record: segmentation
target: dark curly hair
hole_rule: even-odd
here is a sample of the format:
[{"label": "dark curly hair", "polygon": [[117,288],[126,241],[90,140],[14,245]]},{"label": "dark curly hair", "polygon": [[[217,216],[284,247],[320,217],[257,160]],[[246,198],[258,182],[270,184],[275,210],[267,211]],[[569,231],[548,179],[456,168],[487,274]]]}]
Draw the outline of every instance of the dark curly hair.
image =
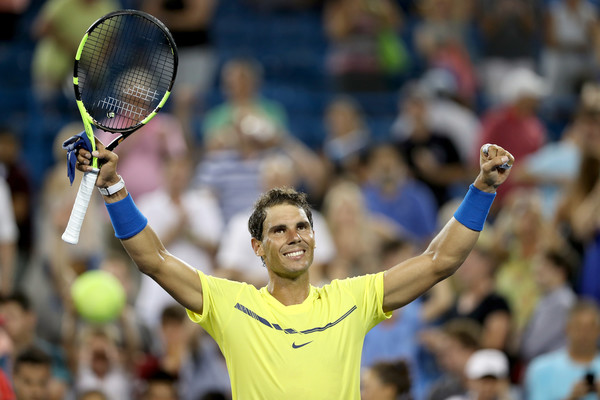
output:
[{"label": "dark curly hair", "polygon": [[313,221],[311,209],[305,193],[297,192],[294,188],[283,187],[272,189],[261,195],[254,205],[254,210],[248,221],[248,229],[252,237],[260,241],[263,235],[263,224],[266,218],[266,213],[267,209],[277,205],[288,204],[293,205],[304,210],[310,223],[311,228],[313,228]]}]

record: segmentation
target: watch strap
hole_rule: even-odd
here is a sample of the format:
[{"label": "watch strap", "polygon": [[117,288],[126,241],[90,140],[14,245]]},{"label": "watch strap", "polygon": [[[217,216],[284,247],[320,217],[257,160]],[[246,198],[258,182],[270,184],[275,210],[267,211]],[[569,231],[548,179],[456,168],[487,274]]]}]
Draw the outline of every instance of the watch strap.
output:
[{"label": "watch strap", "polygon": [[120,176],[119,175],[120,180],[116,183],[110,186],[105,188],[101,187],[98,187],[99,192],[103,195],[106,196],[110,196],[116,193],[125,187],[125,183],[122,177]]}]

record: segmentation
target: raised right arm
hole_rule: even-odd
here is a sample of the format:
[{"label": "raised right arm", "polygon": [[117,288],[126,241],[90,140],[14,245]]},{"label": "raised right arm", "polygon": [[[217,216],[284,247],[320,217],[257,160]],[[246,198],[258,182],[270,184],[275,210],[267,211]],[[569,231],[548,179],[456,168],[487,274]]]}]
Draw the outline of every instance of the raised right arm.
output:
[{"label": "raised right arm", "polygon": [[[172,255],[167,251],[156,234],[148,224],[142,230],[130,237],[120,239],[123,246],[129,255],[136,264],[141,272],[151,277],[178,302],[188,309],[197,313],[202,313],[202,290],[201,281],[195,269],[183,261]],[[114,153],[105,149],[101,143],[97,142],[97,151],[93,155],[104,161],[96,182],[97,187],[108,187],[118,182],[121,178],[117,175],[116,168],[119,157]],[[107,207],[126,205],[129,200],[126,188],[122,189],[110,196],[103,196]],[[77,168],[82,171],[90,171],[90,153],[81,148],[78,155]],[[137,211],[134,205],[127,205],[132,209],[121,209],[129,215]],[[112,220],[116,215],[110,212]]]}]

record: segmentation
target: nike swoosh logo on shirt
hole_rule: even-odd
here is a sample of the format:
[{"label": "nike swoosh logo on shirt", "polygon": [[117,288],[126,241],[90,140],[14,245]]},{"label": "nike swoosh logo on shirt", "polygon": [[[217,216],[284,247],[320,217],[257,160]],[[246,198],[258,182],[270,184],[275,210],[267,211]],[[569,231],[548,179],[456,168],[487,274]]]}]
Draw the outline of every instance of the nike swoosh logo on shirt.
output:
[{"label": "nike swoosh logo on shirt", "polygon": [[292,347],[295,349],[302,347],[312,342],[313,341],[311,341],[298,345],[296,345],[295,342],[293,342]]}]

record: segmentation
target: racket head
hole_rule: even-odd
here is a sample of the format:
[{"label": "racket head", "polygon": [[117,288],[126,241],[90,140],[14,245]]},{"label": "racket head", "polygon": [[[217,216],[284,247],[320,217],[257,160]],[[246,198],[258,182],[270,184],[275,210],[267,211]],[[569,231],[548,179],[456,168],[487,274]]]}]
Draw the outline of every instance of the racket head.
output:
[{"label": "racket head", "polygon": [[105,15],[92,24],[82,39],[76,54],[73,80],[76,100],[83,118],[104,131],[123,134],[119,142],[152,119],[163,106],[170,95],[176,76],[178,61],[177,49],[172,36],[167,28],[161,21],[149,14],[138,10],[119,10]]}]

